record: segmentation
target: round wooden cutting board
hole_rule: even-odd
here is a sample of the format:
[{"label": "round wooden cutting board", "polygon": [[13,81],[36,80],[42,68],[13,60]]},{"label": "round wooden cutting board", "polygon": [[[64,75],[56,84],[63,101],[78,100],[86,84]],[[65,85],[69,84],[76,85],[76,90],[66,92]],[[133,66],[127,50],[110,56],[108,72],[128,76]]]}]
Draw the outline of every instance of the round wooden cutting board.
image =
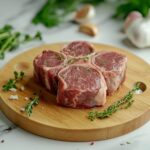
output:
[{"label": "round wooden cutting board", "polygon": [[[107,139],[122,135],[129,132],[134,130],[142,125],[150,119],[150,66],[139,58],[130,53],[119,48],[114,47],[106,45],[97,44],[93,44],[96,50],[99,51],[104,50],[115,51],[126,55],[128,59],[127,75],[125,83],[121,87],[113,96],[107,98],[107,104],[103,107],[88,109],[74,109],[62,107],[57,105],[55,101],[55,96],[52,95],[37,83],[36,82],[33,77],[33,60],[36,55],[40,53],[44,50],[52,50],[59,51],[63,47],[65,43],[55,43],[57,44],[44,45],[40,47],[32,49],[26,52],[19,55],[10,61],[0,72],[0,105],[1,109],[8,118],[17,125],[26,130],[35,134],[45,137],[53,139],[69,141],[90,141]],[[129,90],[133,88],[133,84],[138,81],[140,81],[146,84],[146,90],[142,94],[138,94],[134,96],[134,102],[132,106],[127,109],[120,110],[110,117],[102,120],[97,119],[93,121],[87,119],[88,112],[94,110],[101,111],[106,108],[114,102],[123,97]],[[13,77],[13,71],[25,71],[25,76],[21,84],[25,85],[25,90],[20,92],[18,89],[16,93],[10,91],[6,92],[2,91],[2,87],[9,79]],[[34,92],[38,92],[40,91],[44,97],[36,107],[34,107],[32,115],[29,118],[26,113],[19,110],[23,107],[29,102],[25,98],[26,96],[30,97]],[[15,94],[19,96],[19,100],[9,100],[10,95]]]}]

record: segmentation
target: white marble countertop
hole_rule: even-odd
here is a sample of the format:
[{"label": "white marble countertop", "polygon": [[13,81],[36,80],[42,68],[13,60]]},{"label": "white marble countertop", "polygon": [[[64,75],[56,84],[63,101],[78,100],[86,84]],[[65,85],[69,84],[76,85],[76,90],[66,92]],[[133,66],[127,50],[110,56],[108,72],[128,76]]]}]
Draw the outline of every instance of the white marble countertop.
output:
[{"label": "white marble countertop", "polygon": [[[121,31],[122,23],[121,21],[113,20],[111,16],[114,10],[114,5],[107,4],[101,5],[97,8],[98,15],[93,21],[98,25],[100,34],[93,38],[77,32],[79,26],[69,23],[68,23],[59,27],[51,29],[47,29],[40,25],[35,27],[29,22],[36,12],[45,1],[27,0],[0,0],[0,26],[2,26],[7,23],[7,24],[11,24],[18,30],[28,33],[33,33],[37,30],[41,30],[43,34],[43,42],[32,42],[32,43],[20,46],[17,50],[7,54],[5,60],[0,61],[0,67],[7,63],[10,59],[28,49],[32,47],[37,46],[44,43],[50,43],[64,41],[82,40],[86,40],[92,42],[102,43],[109,44],[120,47],[126,49],[131,52],[145,60],[146,62],[150,63],[150,48],[144,49],[137,49],[127,40],[125,35]],[[145,125],[134,131],[126,135],[108,140],[94,142],[94,145],[90,145],[90,142],[65,142],[52,140],[40,137],[32,134],[23,130],[18,127],[15,127],[0,111],[0,150],[11,150],[9,149],[18,150],[35,150],[33,149],[39,150],[43,149],[46,150],[50,149],[57,150],[61,149],[62,150],[99,150],[101,149],[106,150],[113,149],[118,150],[122,149],[127,150],[150,150],[150,122],[146,123]],[[131,144],[127,144],[128,141]],[[12,129],[9,128],[12,127]]]}]

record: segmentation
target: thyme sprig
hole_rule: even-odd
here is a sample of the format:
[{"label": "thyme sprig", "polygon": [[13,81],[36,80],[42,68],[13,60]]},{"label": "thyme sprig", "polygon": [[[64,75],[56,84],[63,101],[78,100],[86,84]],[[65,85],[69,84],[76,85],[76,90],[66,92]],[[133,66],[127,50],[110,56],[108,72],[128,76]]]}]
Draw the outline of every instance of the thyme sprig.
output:
[{"label": "thyme sprig", "polygon": [[27,104],[25,107],[25,111],[28,115],[30,117],[32,113],[33,109],[33,107],[39,104],[39,100],[40,100],[39,96],[35,95],[35,96],[30,98],[31,101],[28,103]]},{"label": "thyme sprig", "polygon": [[18,89],[17,88],[16,83],[22,80],[24,76],[25,75],[23,71],[17,72],[18,71],[14,71],[14,79],[9,79],[6,84],[2,86],[2,90],[4,91],[8,91],[12,88]]},{"label": "thyme sprig", "polygon": [[82,57],[76,58],[70,58],[67,63],[68,64],[73,64],[81,60],[84,60],[82,61],[86,62],[91,58],[87,55]]},{"label": "thyme sprig", "polygon": [[[103,111],[102,112],[94,111],[88,113],[88,119],[90,119],[92,121],[96,119],[96,118],[101,119],[102,119],[106,118],[110,116],[114,113],[120,109],[125,108],[125,109],[131,106],[134,101],[132,98],[133,98],[134,94],[137,90],[140,90],[140,84],[137,82],[133,88],[133,89],[128,92],[124,97],[119,100],[115,102],[106,109]],[[121,107],[123,106],[125,105],[125,107]]]}]

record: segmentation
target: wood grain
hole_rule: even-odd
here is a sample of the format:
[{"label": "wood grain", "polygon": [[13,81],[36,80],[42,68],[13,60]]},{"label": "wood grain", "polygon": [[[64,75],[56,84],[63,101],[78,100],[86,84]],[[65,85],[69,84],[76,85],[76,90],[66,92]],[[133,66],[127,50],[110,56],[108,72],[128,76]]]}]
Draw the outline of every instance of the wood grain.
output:
[{"label": "wood grain", "polygon": [[[10,92],[4,92],[0,89],[0,106],[5,115],[13,122],[22,128],[28,131],[41,136],[45,137],[59,140],[72,141],[87,141],[100,140],[107,139],[122,135],[134,130],[142,125],[150,119],[150,66],[145,62],[139,58],[130,53],[119,48],[114,47],[106,45],[98,44],[93,44],[97,51],[103,50],[107,50],[116,51],[126,55],[128,59],[127,78],[125,82],[121,88],[111,97],[107,97],[107,101],[106,105],[102,108],[102,107],[90,109],[75,109],[67,108],[56,105],[55,96],[50,94],[33,79],[33,67],[32,63],[35,56],[40,53],[44,50],[53,49],[51,50],[59,51],[63,47],[65,43],[55,43],[57,44],[44,45],[40,47],[32,49],[26,52],[19,55],[10,61],[0,72],[0,87],[10,78],[12,78],[14,70],[20,70],[24,71],[26,75],[24,79],[21,84],[25,84],[25,91],[17,91],[18,97],[19,95],[19,100],[9,100],[9,96],[16,93]],[[124,96],[131,88],[132,90],[133,84],[138,81],[140,81],[145,83],[147,87],[146,91],[143,93],[134,97],[135,102],[130,108],[121,110],[119,111],[109,118],[101,120],[96,120],[92,122],[87,119],[87,112],[94,110],[101,111],[110,105],[110,104]],[[26,96],[30,97],[33,92],[40,92],[45,96],[40,100],[40,104],[34,108],[32,116],[28,117],[25,113],[20,112],[20,108],[25,106],[29,102],[24,99],[25,95]]]}]

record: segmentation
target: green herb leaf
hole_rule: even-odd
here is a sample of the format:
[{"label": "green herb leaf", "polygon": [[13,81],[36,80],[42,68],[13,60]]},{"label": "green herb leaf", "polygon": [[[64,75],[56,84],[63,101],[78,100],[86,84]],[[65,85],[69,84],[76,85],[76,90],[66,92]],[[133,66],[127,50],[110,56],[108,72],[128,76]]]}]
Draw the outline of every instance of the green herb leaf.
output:
[{"label": "green herb leaf", "polygon": [[[13,31],[13,27],[9,25],[5,25],[4,27],[0,28],[0,59],[4,59],[5,55],[5,54],[7,51],[11,51],[18,47],[21,44],[25,42],[29,42],[33,40],[41,40],[42,38],[41,33],[39,32],[36,33],[33,37],[29,35],[25,35],[25,36],[19,32],[15,32]],[[22,36],[24,36],[24,40],[22,42],[21,38],[22,40]]]},{"label": "green herb leaf", "polygon": [[42,37],[40,32],[38,31],[33,37],[28,34],[27,33],[24,37],[24,41],[23,39],[22,43],[31,41],[36,40],[42,40]]},{"label": "green herb leaf", "polygon": [[33,107],[39,104],[39,99],[40,101],[39,96],[35,95],[37,96],[35,96],[32,98],[29,99],[32,100],[28,103],[27,104],[25,107],[25,112],[29,115],[27,116],[31,116],[33,109]]},{"label": "green herb leaf", "polygon": [[14,71],[14,79],[9,79],[7,83],[6,84],[2,86],[3,91],[8,91],[12,88],[17,88],[16,83],[22,80],[24,76],[24,72],[20,71],[21,72]]},{"label": "green herb leaf", "polygon": [[131,11],[135,11],[135,10],[140,12],[143,16],[147,16],[149,11],[150,5],[150,1],[148,0],[141,0],[143,1],[139,0],[124,0],[123,3],[122,3],[117,7],[116,12],[114,16],[114,17],[119,18],[123,18],[127,17],[127,16]]},{"label": "green herb leaf", "polygon": [[39,31],[37,31],[36,35],[35,33],[34,39],[37,39],[42,40],[41,32]]},{"label": "green herb leaf", "polygon": [[47,0],[47,1],[38,12],[32,20],[32,23],[35,24],[35,25],[40,23],[47,27],[53,27],[57,25],[58,25],[64,21],[66,16],[73,11],[78,8],[81,4],[85,4],[86,3],[96,5],[104,1],[105,0],[81,0],[77,1],[67,0],[59,1],[61,0]]},{"label": "green herb leaf", "polygon": [[10,25],[6,25],[0,29],[0,34],[5,32],[9,32],[14,28]]},{"label": "green herb leaf", "polygon": [[4,85],[3,86],[3,91],[8,91],[12,88],[16,88],[16,81],[13,79],[12,79],[8,80],[8,82]]},{"label": "green herb leaf", "polygon": [[15,71],[14,72],[15,80],[18,81],[22,80],[24,76],[24,72],[22,71],[19,72]]},{"label": "green herb leaf", "polygon": [[117,101],[113,103],[113,104],[103,111],[102,112],[94,111],[88,113],[88,119],[90,119],[92,121],[96,119],[97,118],[102,119],[106,118],[110,116],[117,111],[123,107],[120,106],[127,105],[123,108],[127,108],[131,106],[133,102],[133,99],[132,99],[135,92],[136,91],[140,89],[140,86],[138,82],[133,88],[133,89],[128,92],[124,97]]}]

